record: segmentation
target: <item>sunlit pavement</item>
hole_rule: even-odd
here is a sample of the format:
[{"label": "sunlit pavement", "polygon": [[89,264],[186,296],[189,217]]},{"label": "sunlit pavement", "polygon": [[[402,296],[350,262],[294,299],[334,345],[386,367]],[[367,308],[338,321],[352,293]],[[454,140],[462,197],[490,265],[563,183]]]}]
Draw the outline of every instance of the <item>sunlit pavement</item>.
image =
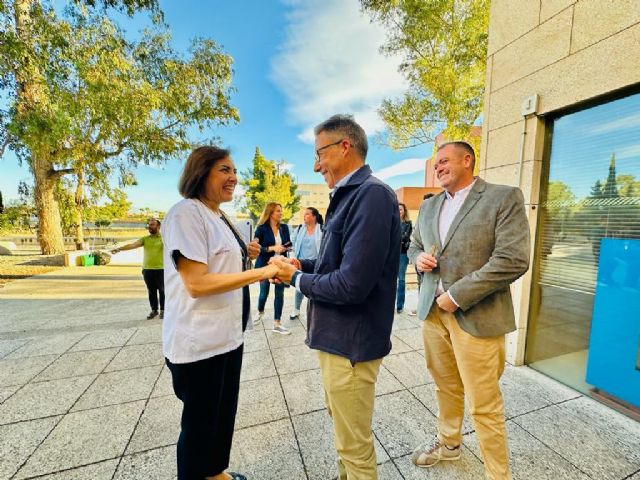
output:
[{"label": "sunlit pavement", "polygon": [[[11,283],[0,290],[0,479],[175,479],[175,444],[179,430],[180,403],[174,396],[161,349],[161,322],[144,320],[149,309],[139,266],[112,265],[104,267],[74,267]],[[335,460],[330,420],[324,407],[316,355],[304,345],[306,318],[292,323],[292,335],[286,336],[271,332],[273,300],[270,296],[264,324],[247,333],[238,416],[230,469],[243,472],[251,479],[328,479],[333,477]],[[506,407],[513,474],[515,479],[640,479],[640,424],[528,368],[507,366],[502,381]],[[484,479],[477,440],[470,419],[464,420],[464,451],[461,461],[442,464],[430,469],[416,469],[409,460],[412,449],[435,433],[437,409],[433,384],[425,368],[419,320],[404,313],[395,317],[392,353],[384,360],[378,380],[374,427],[380,479]],[[293,300],[293,288],[286,289],[283,320],[288,318]],[[407,307],[415,308],[416,290],[408,292]],[[252,287],[252,300],[257,300],[257,288]]]}]

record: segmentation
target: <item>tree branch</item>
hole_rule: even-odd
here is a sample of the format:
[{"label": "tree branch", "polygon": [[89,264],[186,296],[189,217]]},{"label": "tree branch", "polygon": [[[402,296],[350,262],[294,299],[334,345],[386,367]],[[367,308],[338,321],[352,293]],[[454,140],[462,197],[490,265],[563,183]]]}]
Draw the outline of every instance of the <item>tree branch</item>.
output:
[{"label": "tree branch", "polygon": [[7,146],[11,143],[11,138],[8,136],[6,137],[0,149],[0,158],[3,156]]},{"label": "tree branch", "polygon": [[[161,131],[165,131],[173,127],[182,122],[182,120],[177,120],[165,126],[160,128]],[[193,111],[194,112],[189,112],[186,116],[186,117],[190,117],[199,113],[203,110],[200,108]]]}]

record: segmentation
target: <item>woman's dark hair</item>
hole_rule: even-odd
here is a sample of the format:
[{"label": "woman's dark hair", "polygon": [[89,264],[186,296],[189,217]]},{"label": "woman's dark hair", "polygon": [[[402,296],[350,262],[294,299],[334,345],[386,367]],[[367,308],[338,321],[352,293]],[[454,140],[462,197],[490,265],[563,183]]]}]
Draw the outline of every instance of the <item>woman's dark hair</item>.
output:
[{"label": "woman's dark hair", "polygon": [[408,210],[405,204],[401,202],[398,205],[403,207],[404,213],[401,219],[401,221],[405,222],[409,220],[409,215]]},{"label": "woman's dark hair", "polygon": [[196,148],[192,151],[187,160],[181,175],[178,185],[179,193],[185,198],[201,198],[205,192],[205,183],[211,170],[217,162],[226,158],[231,154],[229,150],[213,146],[204,146]]},{"label": "woman's dark hair", "polygon": [[314,207],[307,207],[306,210],[309,210],[315,218],[316,219],[316,223],[320,225],[323,225],[323,218],[319,211]]}]

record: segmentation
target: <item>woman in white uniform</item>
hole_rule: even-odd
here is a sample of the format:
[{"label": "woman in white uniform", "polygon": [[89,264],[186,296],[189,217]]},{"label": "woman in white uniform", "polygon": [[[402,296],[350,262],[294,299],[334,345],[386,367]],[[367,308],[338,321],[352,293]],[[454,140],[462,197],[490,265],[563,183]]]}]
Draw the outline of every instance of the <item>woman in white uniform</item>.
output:
[{"label": "woman in white uniform", "polygon": [[250,312],[248,285],[274,276],[278,268],[271,265],[251,270],[249,259],[258,256],[261,247],[255,242],[246,245],[220,208],[221,203],[230,201],[237,183],[237,172],[228,150],[208,146],[195,149],[188,158],[179,182],[179,192],[185,198],[169,209],[163,227],[166,302],[163,326],[163,352],[172,375],[174,392],[183,403],[181,430],[177,446],[178,480],[247,480],[244,475],[227,471],[236,415],[243,350],[243,334]]}]

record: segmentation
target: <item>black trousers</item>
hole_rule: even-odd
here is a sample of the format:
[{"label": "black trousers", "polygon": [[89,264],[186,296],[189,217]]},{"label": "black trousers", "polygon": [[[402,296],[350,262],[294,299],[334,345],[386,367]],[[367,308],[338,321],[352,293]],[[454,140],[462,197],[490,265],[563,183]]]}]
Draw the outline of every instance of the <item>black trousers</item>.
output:
[{"label": "black trousers", "polygon": [[181,430],[177,446],[177,460],[178,480],[199,480],[222,473],[228,468],[238,402],[243,351],[242,345],[233,351],[196,362],[183,364],[174,364],[166,359],[166,363],[172,374],[174,393],[183,403]]},{"label": "black trousers", "polygon": [[160,310],[164,310],[165,299],[164,286],[164,269],[143,269],[142,272],[143,276],[148,292],[149,303],[153,311],[158,311],[158,296],[159,300]]}]

